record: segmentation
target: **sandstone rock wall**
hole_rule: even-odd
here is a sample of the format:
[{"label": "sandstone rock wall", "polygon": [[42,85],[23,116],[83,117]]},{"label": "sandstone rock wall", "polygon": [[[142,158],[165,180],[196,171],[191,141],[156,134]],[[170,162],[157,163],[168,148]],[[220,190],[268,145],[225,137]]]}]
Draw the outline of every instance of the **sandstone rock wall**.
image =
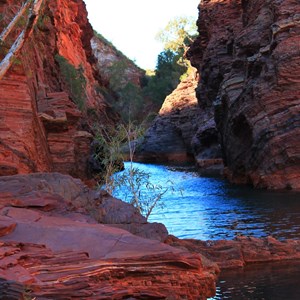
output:
[{"label": "sandstone rock wall", "polygon": [[195,91],[198,81],[198,76],[195,69],[191,74],[179,84],[175,90],[166,98],[157,116],[148,130],[143,141],[139,147],[135,159],[142,161],[164,163],[168,162],[175,163],[197,162],[200,171],[204,173],[220,173],[222,169],[222,158],[214,116],[213,108],[204,108],[198,101],[196,97]]},{"label": "sandstone rock wall", "polygon": [[[96,61],[92,54],[92,49],[90,43],[93,33],[92,27],[88,22],[84,1],[43,0],[36,24],[26,38],[24,45],[15,60],[13,65],[0,82],[0,175],[8,175],[20,173],[28,173],[40,171],[57,171],[71,174],[77,177],[86,178],[88,174],[87,162],[90,152],[91,134],[91,126],[94,122],[107,123],[112,122],[115,117],[106,103],[103,95],[96,92],[96,87],[102,84],[96,70]],[[9,0],[0,3],[0,12],[7,14],[7,23],[1,22],[0,31],[4,28],[20,7],[19,1]],[[9,37],[7,43],[9,48],[26,20],[24,16]]]},{"label": "sandstone rock wall", "polygon": [[255,187],[275,189],[300,189],[300,129],[299,125],[300,107],[299,89],[300,85],[300,70],[299,66],[300,58],[300,3],[296,0],[275,1],[255,0],[246,1],[236,0],[203,0],[200,5],[200,12],[198,22],[199,36],[192,46],[188,54],[191,61],[201,74],[201,79],[197,88],[197,98],[207,107],[214,107],[217,127],[221,135],[221,143],[228,177],[234,182],[241,183],[252,183]]},{"label": "sandstone rock wall", "polygon": [[136,157],[137,160],[152,162],[176,162],[180,163],[193,160],[192,137],[197,131],[197,124],[193,120],[200,114],[194,90],[197,83],[194,74],[186,80],[180,83],[176,89],[165,100],[160,110],[158,115],[153,122],[146,134],[144,140],[138,149]]}]

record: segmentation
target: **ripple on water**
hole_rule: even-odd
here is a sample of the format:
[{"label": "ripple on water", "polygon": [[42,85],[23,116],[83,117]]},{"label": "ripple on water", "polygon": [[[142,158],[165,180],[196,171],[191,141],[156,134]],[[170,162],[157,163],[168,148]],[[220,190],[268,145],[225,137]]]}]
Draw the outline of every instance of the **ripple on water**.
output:
[{"label": "ripple on water", "polygon": [[[197,172],[183,168],[179,169],[171,167],[135,163],[136,167],[152,174],[153,183],[160,184],[171,180],[177,189],[183,189],[183,197],[179,192],[175,193],[167,192],[163,201],[165,205],[163,210],[155,209],[148,221],[164,223],[170,233],[180,238],[193,238],[203,240],[231,239],[238,235],[245,235],[257,237],[262,237],[270,235],[280,239],[299,238],[300,234],[300,195],[295,193],[281,193],[255,190],[245,187],[231,185],[219,178],[206,178],[199,176]],[[290,265],[286,263],[282,265],[272,264],[261,267],[257,266],[253,269],[249,268],[231,273],[222,272],[218,283],[216,296],[211,299],[217,300],[221,299],[276,300],[298,300],[300,293],[300,264],[294,262]],[[118,195],[122,199],[122,194]]]},{"label": "ripple on water", "polygon": [[[195,171],[184,167],[180,168],[158,165],[134,163],[134,166],[150,173],[152,182],[156,184],[164,185],[172,181],[177,192],[168,191],[163,199],[164,205],[164,210],[155,208],[148,221],[165,223],[170,233],[181,238],[216,239],[233,238],[237,235],[248,235],[258,237],[262,237],[270,235],[280,239],[293,238],[299,238],[300,234],[300,193],[285,193],[254,190],[248,187],[232,185],[219,178],[212,178],[202,177]],[[122,199],[122,191],[117,195]],[[182,196],[178,190],[183,190]],[[125,168],[129,166],[125,163]]]}]

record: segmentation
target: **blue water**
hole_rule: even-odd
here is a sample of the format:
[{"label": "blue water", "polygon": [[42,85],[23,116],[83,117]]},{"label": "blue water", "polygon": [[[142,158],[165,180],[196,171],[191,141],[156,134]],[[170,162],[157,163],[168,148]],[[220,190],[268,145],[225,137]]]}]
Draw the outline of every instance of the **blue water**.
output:
[{"label": "blue water", "polygon": [[[149,218],[149,222],[160,222],[166,225],[169,233],[181,238],[192,238],[204,240],[231,239],[238,235],[261,237],[271,235],[281,240],[300,237],[300,194],[289,192],[275,192],[254,190],[250,187],[233,185],[220,178],[201,177],[196,170],[189,167],[179,167],[134,163],[135,167],[151,174],[151,183],[163,186],[170,186],[170,180],[175,191],[169,189],[162,198],[163,208],[159,207],[155,208]],[[223,299],[252,300],[262,299],[269,300],[300,300],[300,261],[281,264],[266,264],[248,267],[244,270],[237,270],[221,273],[217,286],[216,296],[210,299],[219,300]],[[122,189],[116,196],[122,199],[126,197]],[[129,168],[129,163],[125,163],[125,168]]]},{"label": "blue water", "polygon": [[[162,222],[167,228],[169,233],[181,238],[192,238],[204,240],[231,239],[238,235],[261,237],[271,235],[281,240],[300,237],[300,194],[289,192],[275,192],[254,190],[250,187],[233,185],[220,178],[201,177],[196,170],[193,170],[189,167],[175,167],[149,164],[133,163],[135,167],[151,174],[151,182],[158,185],[170,187],[170,180],[175,191],[170,190],[162,197],[163,208],[159,207],[153,210],[149,218],[149,222]],[[126,198],[121,192],[116,195],[122,199]],[[125,163],[125,168],[129,168],[129,163]]]}]

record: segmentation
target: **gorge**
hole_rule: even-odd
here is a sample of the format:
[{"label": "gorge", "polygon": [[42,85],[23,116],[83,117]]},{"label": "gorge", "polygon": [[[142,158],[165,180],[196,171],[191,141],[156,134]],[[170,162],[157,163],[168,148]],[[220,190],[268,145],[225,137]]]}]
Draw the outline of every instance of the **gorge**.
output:
[{"label": "gorge", "polygon": [[[199,35],[186,54],[200,75],[200,79],[196,89],[196,96],[200,108],[193,119],[200,118],[193,125],[199,128],[188,129],[177,121],[178,115],[183,114],[182,123],[187,118],[182,107],[176,108],[179,97],[170,95],[163,107],[145,142],[145,148],[150,149],[149,156],[155,156],[155,149],[151,152],[151,147],[155,147],[156,130],[162,131],[169,126],[173,127],[172,131],[177,131],[178,140],[189,150],[182,149],[182,153],[192,153],[204,167],[215,159],[224,158],[225,173],[230,182],[251,184],[255,187],[271,189],[288,189],[299,190],[299,66],[299,3],[295,1],[218,1],[202,0],[198,22]],[[181,105],[185,105],[189,102],[194,103],[195,99],[193,95],[183,95]],[[173,147],[171,138],[163,147]],[[170,118],[165,117],[167,104]],[[186,131],[194,136],[186,139]],[[148,152],[142,149],[143,160]],[[221,150],[217,151],[217,143],[221,144]],[[159,126],[161,122],[166,123],[167,118],[168,125]],[[168,137],[168,128],[163,135]],[[213,146],[214,151],[206,151]],[[177,92],[181,91],[180,85]]]},{"label": "gorge", "polygon": [[[95,33],[89,23],[84,0],[29,0],[21,4],[16,0],[0,0],[0,221],[0,295],[13,299],[205,299],[215,295],[216,281],[222,269],[240,269],[250,264],[284,261],[298,261],[300,257],[300,243],[298,238],[280,241],[272,237],[255,238],[240,236],[233,240],[204,241],[178,238],[169,234],[164,224],[150,223],[130,205],[112,197],[104,191],[91,188],[95,185],[94,175],[98,167],[93,155],[93,141],[96,134],[95,124],[111,127],[120,120],[120,111],[116,110],[119,99],[118,93],[110,84],[112,63],[127,60],[120,53]],[[144,162],[175,163],[191,162],[197,165],[201,174],[224,174],[230,182],[273,190],[291,191],[297,195],[300,190],[300,20],[300,5],[298,0],[202,0],[199,6],[198,36],[186,54],[195,69],[166,99],[158,115],[147,132],[137,154],[137,159]],[[139,87],[145,72],[132,63],[126,61],[125,85],[129,82]],[[19,18],[11,22],[19,12]]]}]

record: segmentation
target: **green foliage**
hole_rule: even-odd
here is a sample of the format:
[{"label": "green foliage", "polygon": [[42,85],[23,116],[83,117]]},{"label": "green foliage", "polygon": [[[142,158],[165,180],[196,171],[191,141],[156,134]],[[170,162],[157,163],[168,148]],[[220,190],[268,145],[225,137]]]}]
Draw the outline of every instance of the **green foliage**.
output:
[{"label": "green foliage", "polygon": [[95,35],[120,55],[120,59],[114,62],[108,70],[110,80],[109,85],[110,89],[114,91],[117,98],[117,100],[112,99],[108,94],[101,91],[112,105],[117,112],[121,115],[122,119],[125,123],[132,121],[142,121],[145,114],[153,113],[158,111],[166,97],[176,88],[180,81],[186,77],[188,72],[191,67],[190,64],[184,57],[186,51],[196,34],[196,22],[194,18],[179,17],[170,21],[164,30],[158,33],[157,37],[164,43],[164,50],[158,55],[156,68],[155,71],[147,70],[145,75],[140,81],[140,85],[132,82],[128,81],[128,71],[131,65],[131,61],[121,53],[108,41],[100,34],[95,32]]},{"label": "green foliage", "polygon": [[50,16],[46,15],[40,15],[38,18],[37,23],[37,27],[38,29],[43,31],[47,30],[47,23],[48,25],[51,21],[51,20]]},{"label": "green foliage", "polygon": [[83,74],[84,72],[82,66],[77,69],[64,58],[64,57],[57,54],[54,59],[58,62],[63,79],[70,92],[70,97],[71,97],[73,101],[82,112],[86,109],[86,96],[85,92],[86,84],[86,80]]},{"label": "green foliage", "polygon": [[151,181],[150,174],[138,168],[134,167],[133,162],[131,161],[128,168],[114,176],[115,183],[117,183],[115,186],[115,191],[118,195],[118,190],[122,190],[122,194],[126,196],[124,200],[132,204],[143,215],[148,219],[153,210],[156,206],[163,207],[163,202],[161,201],[164,195],[169,189],[173,189],[173,184],[170,180],[166,185],[154,184]]},{"label": "green foliage", "polygon": [[0,59],[3,59],[5,57],[9,50],[9,45],[7,45],[7,43],[0,40]]},{"label": "green foliage", "polygon": [[128,69],[128,64],[126,60],[116,61],[109,69],[110,77],[110,87],[116,92],[118,96],[118,100],[112,103],[115,110],[119,112],[121,116],[123,121],[126,123],[133,121],[139,120],[143,109],[143,97],[141,87],[125,79],[127,78],[126,73]]},{"label": "green foliage", "polygon": [[126,139],[126,135],[123,129],[123,125],[119,125],[115,127],[106,127],[102,126],[96,129],[97,132],[95,137],[96,149],[94,149],[94,158],[100,166],[98,177],[100,184],[105,186],[107,191],[112,194],[115,186],[115,183],[113,175],[116,172],[120,170],[123,163],[123,155],[121,150],[125,139]]},{"label": "green foliage", "polygon": [[146,97],[149,97],[160,107],[166,96],[170,94],[177,86],[180,81],[186,77],[191,69],[191,65],[187,59],[185,59],[185,54],[192,41],[193,41],[196,35],[196,22],[194,18],[178,17],[169,22],[166,27],[157,34],[157,39],[164,43],[164,50],[158,56],[155,74],[151,76],[148,72],[145,81],[147,83],[144,88],[143,92]]},{"label": "green foliage", "polygon": [[127,82],[125,75],[126,75],[126,71],[128,67],[128,65],[127,61],[123,59],[124,60],[119,60],[114,62],[109,68],[108,70],[110,79],[110,87],[115,91],[119,91],[123,89]]},{"label": "green foliage", "polygon": [[168,49],[177,53],[185,53],[186,49],[188,48],[195,38],[197,34],[196,22],[195,18],[189,17],[184,17],[180,16],[182,17],[177,17],[169,21],[165,28],[157,33],[156,38],[163,43],[166,50]]},{"label": "green foliage", "polygon": [[18,57],[13,57],[13,64],[16,66],[21,66],[22,64],[22,60]]},{"label": "green foliage", "polygon": [[181,75],[185,73],[187,69],[184,65],[177,64],[180,58],[180,54],[170,50],[165,50],[159,54],[157,61],[156,71],[155,76],[149,77],[147,86],[144,88],[143,92],[145,96],[149,97],[160,107],[164,100],[166,96],[170,94],[177,86],[180,81]]},{"label": "green foliage", "polygon": [[[97,135],[96,140],[99,144],[99,150],[101,149],[98,158],[102,160],[104,174],[102,174],[103,181],[99,184],[104,187],[106,191],[113,195],[122,190],[126,196],[124,200],[132,204],[142,214],[147,218],[148,218],[155,206],[163,206],[162,199],[164,195],[169,189],[173,189],[172,183],[168,182],[166,186],[160,185],[156,185],[151,182],[150,174],[133,166],[133,161],[137,143],[135,142],[143,135],[144,131],[143,125],[137,126],[130,123],[128,125],[120,124],[115,128],[103,129],[105,128],[100,129],[101,134]],[[115,174],[116,172],[120,170],[118,162],[123,158],[124,147],[126,148],[129,154],[129,168],[119,173]]]},{"label": "green foliage", "polygon": [[93,107],[88,107],[87,110],[87,115],[90,117],[97,117],[97,112],[95,108]]}]

